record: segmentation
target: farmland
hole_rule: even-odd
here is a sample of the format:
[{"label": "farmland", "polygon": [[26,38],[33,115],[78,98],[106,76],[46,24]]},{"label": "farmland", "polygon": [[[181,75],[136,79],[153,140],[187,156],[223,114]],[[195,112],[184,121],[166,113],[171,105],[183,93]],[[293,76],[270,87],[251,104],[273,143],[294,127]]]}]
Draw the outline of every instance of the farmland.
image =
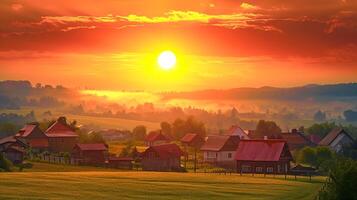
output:
[{"label": "farmland", "polygon": [[68,171],[62,169],[61,172],[33,172],[37,170],[25,172],[0,173],[0,199],[241,199],[250,200],[265,199],[269,200],[278,199],[292,200],[297,199],[312,199],[320,187],[322,182],[317,181],[313,182],[303,181],[284,180],[279,178],[272,178],[254,177],[247,175],[241,176],[237,175],[195,174],[191,173],[147,172],[101,171],[91,171],[91,169],[85,169],[86,171],[76,172],[72,168]]}]

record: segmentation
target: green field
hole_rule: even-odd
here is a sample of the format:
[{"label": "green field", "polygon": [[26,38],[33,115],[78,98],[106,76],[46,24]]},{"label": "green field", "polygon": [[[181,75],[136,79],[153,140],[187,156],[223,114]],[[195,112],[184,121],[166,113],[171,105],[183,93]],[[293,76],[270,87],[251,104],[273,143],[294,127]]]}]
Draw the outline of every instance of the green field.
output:
[{"label": "green field", "polygon": [[53,170],[59,170],[56,172],[42,172],[52,165],[35,163],[34,168],[26,172],[0,173],[0,199],[4,200],[9,199],[54,199],[58,200],[65,199],[82,199],[86,200],[99,199],[211,199],[233,199],[256,200],[260,199],[269,200],[295,200],[312,200],[321,186],[321,181],[308,182],[307,179],[298,181],[269,177],[253,177],[249,175],[240,176],[236,174],[228,175],[205,174],[201,173],[197,174],[191,173],[150,172],[132,171],[128,172],[120,171],[107,171],[110,169],[105,169],[90,167],[79,167],[63,166]]}]

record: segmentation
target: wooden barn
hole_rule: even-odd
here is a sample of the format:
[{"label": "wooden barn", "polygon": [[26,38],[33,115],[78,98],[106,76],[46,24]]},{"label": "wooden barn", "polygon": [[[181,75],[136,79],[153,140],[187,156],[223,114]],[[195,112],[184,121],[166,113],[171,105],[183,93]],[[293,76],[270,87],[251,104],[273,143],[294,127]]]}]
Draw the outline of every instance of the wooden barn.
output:
[{"label": "wooden barn", "polygon": [[149,147],[146,151],[142,153],[142,166],[143,170],[154,171],[179,171],[181,168],[181,157],[184,156],[184,152],[175,144],[160,144],[162,145],[157,145]]},{"label": "wooden barn", "polygon": [[67,124],[66,119],[65,117],[59,117],[54,124],[51,125],[45,132],[45,133],[48,138],[48,150],[51,152],[71,152],[73,148],[78,142],[78,136],[72,128]]},{"label": "wooden barn", "polygon": [[102,143],[97,143],[99,144],[76,144],[73,149],[72,154],[72,158],[74,159],[75,163],[82,165],[90,165],[101,166],[105,164],[108,160],[108,147],[107,145]]},{"label": "wooden barn", "polygon": [[273,174],[285,174],[289,171],[290,167],[290,163],[293,159],[287,144],[285,140],[273,139],[269,139],[265,140],[241,140],[238,148],[236,154],[235,159],[237,163],[237,173],[250,173]]},{"label": "wooden barn", "polygon": [[225,168],[234,169],[235,169],[236,165],[235,157],[237,148],[240,140],[240,136],[225,136],[211,135],[213,136],[208,136],[207,139],[204,144],[201,148],[200,150],[203,152],[203,156],[204,162],[210,163],[217,166]]},{"label": "wooden barn", "polygon": [[151,132],[146,136],[145,140],[145,144],[150,147],[151,146],[162,144],[169,143],[170,141],[171,140],[160,131],[153,131]]},{"label": "wooden barn", "polygon": [[0,140],[0,153],[1,153],[9,160],[13,163],[15,164],[19,164],[23,162],[24,157],[25,153],[25,148],[28,146],[20,140],[13,136],[9,136],[1,139]]},{"label": "wooden barn", "polygon": [[19,131],[15,136],[17,138],[23,141],[28,144],[28,145],[33,151],[38,152],[48,150],[48,146],[49,146],[48,142],[48,138],[46,134],[39,128],[39,124],[37,123],[31,123],[26,125],[21,129]]}]

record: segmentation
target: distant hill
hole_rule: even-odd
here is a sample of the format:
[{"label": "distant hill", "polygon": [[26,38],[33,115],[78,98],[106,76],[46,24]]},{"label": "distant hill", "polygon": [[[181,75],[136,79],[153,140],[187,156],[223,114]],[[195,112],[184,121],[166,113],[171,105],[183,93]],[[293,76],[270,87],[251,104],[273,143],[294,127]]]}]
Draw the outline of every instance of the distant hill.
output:
[{"label": "distant hill", "polygon": [[304,100],[308,99],[317,100],[357,100],[357,83],[343,83],[345,84],[340,84],[318,85],[314,84],[298,87],[284,88],[272,87],[250,88],[236,88],[224,90],[205,90],[186,92],[179,92],[161,93],[163,99],[189,99],[204,100],[211,99],[209,100],[219,99],[230,100],[245,99],[258,100],[262,99],[277,100]]}]

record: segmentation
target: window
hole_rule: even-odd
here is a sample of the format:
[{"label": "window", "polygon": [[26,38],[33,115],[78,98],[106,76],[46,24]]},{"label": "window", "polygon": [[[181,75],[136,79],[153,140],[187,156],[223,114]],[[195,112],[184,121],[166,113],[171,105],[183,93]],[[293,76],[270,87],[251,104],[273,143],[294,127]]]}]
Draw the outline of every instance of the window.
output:
[{"label": "window", "polygon": [[242,172],[251,172],[251,166],[247,165],[242,165],[241,169],[242,167]]},{"label": "window", "polygon": [[263,168],[261,167],[256,167],[256,172],[258,173],[262,173],[263,172]]},{"label": "window", "polygon": [[267,173],[273,173],[274,169],[273,171],[273,167],[267,167]]},{"label": "window", "polygon": [[228,153],[228,158],[232,158],[232,153]]},{"label": "window", "polygon": [[207,152],[207,157],[210,158],[216,158],[217,157],[217,153],[213,152]]}]

